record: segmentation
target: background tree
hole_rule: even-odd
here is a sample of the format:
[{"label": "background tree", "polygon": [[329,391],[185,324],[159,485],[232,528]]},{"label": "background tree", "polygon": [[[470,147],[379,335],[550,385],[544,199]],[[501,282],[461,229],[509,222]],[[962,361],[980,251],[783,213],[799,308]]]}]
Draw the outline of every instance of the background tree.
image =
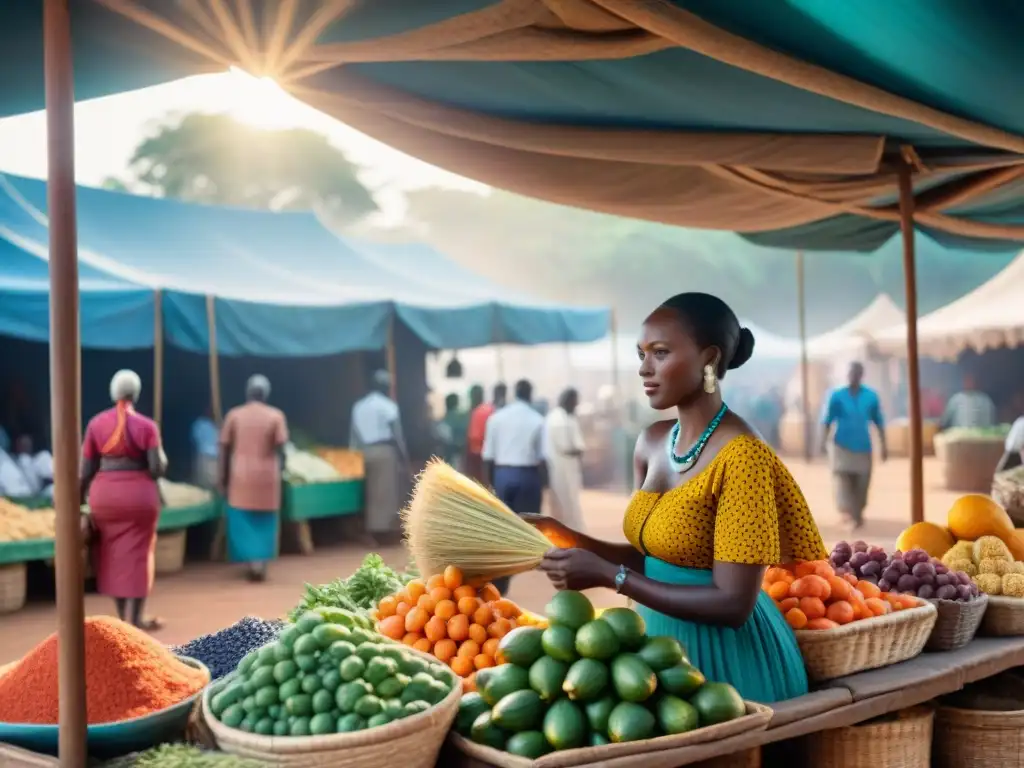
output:
[{"label": "background tree", "polygon": [[358,168],[322,134],[303,129],[263,130],[248,126],[227,115],[191,113],[178,120],[164,120],[155,134],[143,140],[131,155],[126,180],[109,179],[109,185],[121,183],[129,189],[193,202],[279,210],[320,208],[338,221],[352,221],[377,210],[373,196],[358,178]]}]

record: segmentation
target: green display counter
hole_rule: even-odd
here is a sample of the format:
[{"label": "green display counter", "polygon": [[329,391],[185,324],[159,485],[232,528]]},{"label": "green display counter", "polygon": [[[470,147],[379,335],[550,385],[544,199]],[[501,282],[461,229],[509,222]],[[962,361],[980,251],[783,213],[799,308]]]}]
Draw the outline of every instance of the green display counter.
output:
[{"label": "green display counter", "polygon": [[364,494],[364,482],[361,478],[331,482],[300,484],[284,484],[282,515],[284,520],[292,522],[301,522],[315,519],[359,514],[363,510]]},{"label": "green display counter", "polygon": [[157,528],[158,532],[172,531],[190,527],[216,520],[222,516],[223,511],[221,501],[215,498],[201,504],[183,507],[162,509]]},{"label": "green display counter", "polygon": [[53,539],[31,539],[22,541],[4,542],[0,543],[0,565],[6,565],[41,560],[51,560],[54,556],[55,544]]}]

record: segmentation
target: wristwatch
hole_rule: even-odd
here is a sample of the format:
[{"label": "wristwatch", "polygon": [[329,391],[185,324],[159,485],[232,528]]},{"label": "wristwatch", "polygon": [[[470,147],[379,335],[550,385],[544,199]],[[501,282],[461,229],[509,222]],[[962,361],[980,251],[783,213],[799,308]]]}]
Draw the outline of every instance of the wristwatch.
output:
[{"label": "wristwatch", "polygon": [[625,565],[620,565],[614,580],[615,589],[616,593],[621,593],[622,590],[625,584],[630,572]]}]

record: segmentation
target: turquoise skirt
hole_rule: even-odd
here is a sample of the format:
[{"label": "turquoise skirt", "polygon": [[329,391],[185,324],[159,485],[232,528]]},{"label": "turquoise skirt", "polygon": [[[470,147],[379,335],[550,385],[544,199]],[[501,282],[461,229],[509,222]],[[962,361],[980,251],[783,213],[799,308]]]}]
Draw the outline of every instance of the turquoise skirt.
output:
[{"label": "turquoise skirt", "polygon": [[[664,635],[675,637],[684,646],[692,663],[701,670],[708,680],[728,683],[734,686],[745,699],[766,704],[801,696],[808,692],[808,682],[802,657],[793,632],[770,597],[762,592],[758,598],[753,612],[744,625],[737,629],[688,622],[673,618],[639,605],[635,608],[645,620],[649,637]],[[678,567],[652,557],[645,559],[645,575],[650,579],[676,585],[706,586],[712,583],[712,571]]]},{"label": "turquoise skirt", "polygon": [[277,512],[243,510],[226,505],[228,555],[231,562],[252,563],[269,561],[275,559],[278,553],[279,523],[280,517]]}]

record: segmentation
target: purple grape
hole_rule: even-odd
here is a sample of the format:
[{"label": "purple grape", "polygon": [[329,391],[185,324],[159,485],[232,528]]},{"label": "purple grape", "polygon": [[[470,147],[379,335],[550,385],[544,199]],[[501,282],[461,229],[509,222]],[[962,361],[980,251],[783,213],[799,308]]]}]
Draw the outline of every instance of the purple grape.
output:
[{"label": "purple grape", "polygon": [[878,581],[877,585],[882,592],[888,592],[892,591],[892,583],[886,579],[883,578]]},{"label": "purple grape", "polygon": [[882,569],[881,565],[879,562],[871,560],[864,564],[860,569],[861,575],[865,577],[872,576],[877,578],[881,575]]},{"label": "purple grape", "polygon": [[919,562],[913,566],[911,573],[915,576],[919,578],[926,576],[934,577],[936,572],[934,567],[931,563],[925,562]]},{"label": "purple grape", "polygon": [[833,553],[844,552],[850,554],[854,551],[852,547],[848,542],[844,541],[839,541],[833,548]]},{"label": "purple grape", "polygon": [[855,574],[853,568],[847,563],[837,568],[837,575]]},{"label": "purple grape", "polygon": [[858,540],[853,543],[852,547],[854,552],[867,552],[869,547],[867,543],[861,540]]},{"label": "purple grape", "polygon": [[904,575],[911,572],[911,568],[904,560],[900,559],[901,560],[893,560],[890,567],[896,570],[899,575]]},{"label": "purple grape", "polygon": [[894,567],[891,565],[883,571],[881,578],[892,583],[896,582],[902,574]]},{"label": "purple grape", "polygon": [[859,571],[866,563],[870,562],[870,559],[866,553],[862,552],[855,552],[852,556],[849,562],[854,569]]},{"label": "purple grape", "polygon": [[965,586],[969,586],[972,584],[971,577],[965,572],[961,571],[957,573],[957,577],[961,585]]},{"label": "purple grape", "polygon": [[837,568],[842,566],[849,562],[850,555],[846,553],[839,553],[833,552],[830,556],[829,561],[833,568]]},{"label": "purple grape", "polygon": [[949,574],[949,568],[945,565],[941,563],[934,564],[936,574]]},{"label": "purple grape", "polygon": [[935,597],[939,599],[950,600],[956,600],[958,596],[958,591],[957,587],[950,585],[946,585],[938,588],[935,592]]},{"label": "purple grape", "polygon": [[964,601],[970,600],[973,595],[971,587],[967,585],[960,585],[957,589],[958,594],[960,599]]},{"label": "purple grape", "polygon": [[880,563],[888,561],[888,556],[882,548],[878,547],[872,547],[869,551],[869,555],[872,560]]},{"label": "purple grape", "polygon": [[972,581],[968,588],[970,588],[972,597],[979,597],[981,593],[979,588],[977,584]]},{"label": "purple grape", "polygon": [[931,599],[935,595],[936,591],[934,587],[927,584],[923,584],[918,588],[917,592],[917,596],[923,599]]},{"label": "purple grape", "polygon": [[920,583],[917,577],[909,574],[900,577],[896,586],[898,591],[905,592],[914,593],[917,589]]},{"label": "purple grape", "polygon": [[935,586],[940,587],[948,585],[951,583],[951,577],[946,573],[937,573],[935,577]]}]

